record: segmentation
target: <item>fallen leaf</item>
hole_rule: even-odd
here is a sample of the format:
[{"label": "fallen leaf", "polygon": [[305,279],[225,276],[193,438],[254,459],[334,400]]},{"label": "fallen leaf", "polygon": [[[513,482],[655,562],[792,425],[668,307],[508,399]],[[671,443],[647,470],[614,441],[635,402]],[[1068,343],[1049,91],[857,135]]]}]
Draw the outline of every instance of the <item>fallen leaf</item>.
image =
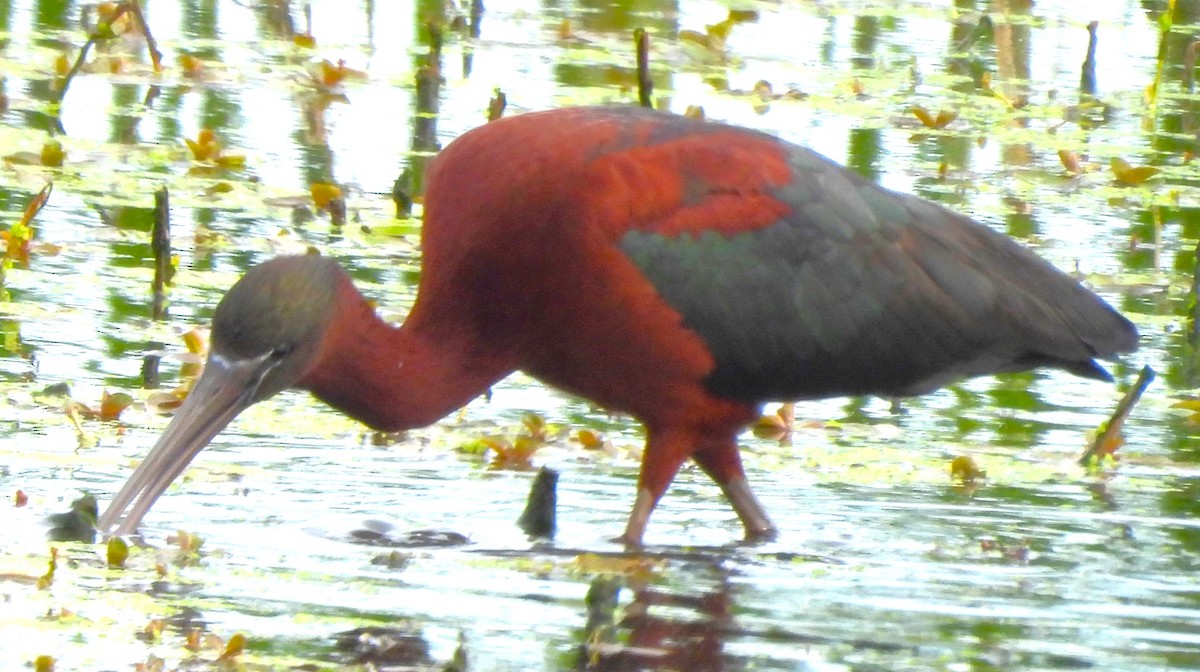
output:
[{"label": "fallen leaf", "polygon": [[205,66],[204,62],[198,57],[188,54],[182,54],[178,57],[177,62],[186,78],[197,78],[204,74]]},{"label": "fallen leaf", "polygon": [[124,540],[117,536],[109,537],[106,547],[106,559],[109,567],[120,568],[124,567],[129,555],[129,549],[127,544]]},{"label": "fallen leaf", "polygon": [[161,635],[165,627],[166,623],[165,619],[159,618],[150,620],[142,630],[142,639],[150,641],[156,641],[161,638]]},{"label": "fallen leaf", "polygon": [[1136,186],[1141,184],[1161,172],[1158,168],[1151,166],[1133,166],[1123,159],[1116,157],[1111,160],[1111,168],[1114,175],[1119,183],[1129,186]]},{"label": "fallen leaf", "polygon": [[604,442],[603,436],[599,433],[590,429],[582,429],[577,432],[576,438],[585,449],[596,450],[602,447]]},{"label": "fallen leaf", "polygon": [[119,392],[112,395],[105,390],[102,397],[100,408],[98,416],[102,421],[113,421],[118,420],[122,412],[135,402],[129,394]]},{"label": "fallen leaf", "polygon": [[1078,174],[1082,173],[1079,155],[1074,151],[1063,149],[1059,149],[1058,155],[1063,166],[1069,173]]},{"label": "fallen leaf", "polygon": [[958,112],[951,110],[941,110],[935,117],[926,109],[918,105],[913,105],[910,110],[926,127],[937,130],[944,128],[958,117]]},{"label": "fallen leaf", "polygon": [[40,155],[40,164],[47,167],[62,167],[65,160],[66,152],[62,145],[59,141],[51,139],[46,141],[41,150]]},{"label": "fallen leaf", "polygon": [[218,662],[230,662],[239,655],[244,652],[246,644],[246,636],[238,632],[229,639],[222,654],[218,657]]},{"label": "fallen leaf", "polygon": [[310,185],[310,192],[313,202],[318,209],[326,209],[334,199],[342,197],[342,190],[335,185],[324,183],[314,183]]},{"label": "fallen leaf", "polygon": [[980,468],[973,458],[964,455],[960,455],[952,459],[950,467],[950,472],[952,480],[966,484],[972,484],[986,477],[986,472]]}]

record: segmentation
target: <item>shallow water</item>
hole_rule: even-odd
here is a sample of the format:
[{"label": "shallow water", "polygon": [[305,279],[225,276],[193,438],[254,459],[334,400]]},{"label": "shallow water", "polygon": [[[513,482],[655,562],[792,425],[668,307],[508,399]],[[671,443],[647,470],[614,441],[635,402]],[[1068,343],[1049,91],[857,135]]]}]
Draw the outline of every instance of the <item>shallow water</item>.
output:
[{"label": "shallow water", "polygon": [[[440,670],[462,643],[473,670],[573,669],[787,670],[1190,669],[1200,667],[1197,429],[1173,403],[1195,394],[1186,320],[1197,237],[1194,100],[1181,81],[1183,52],[1196,31],[1193,3],[1179,3],[1154,107],[1144,93],[1158,71],[1160,2],[1076,3],[820,2],[757,5],[758,19],[734,26],[722,51],[680,36],[726,18],[718,3],[488,2],[477,40],[446,28],[435,138],[443,145],[481,122],[494,88],[505,90],[509,112],[635,99],[630,30],[643,25],[652,33],[652,69],[659,105],[759,128],[821,151],[893,188],[936,199],[1024,241],[1085,280],[1140,325],[1143,350],[1113,367],[1116,387],[1050,372],[976,380],[892,408],[886,401],[846,399],[801,404],[791,446],[744,437],[750,479],[781,532],[774,543],[738,546],[739,526],[712,483],[692,468],[681,473],[650,524],[646,558],[625,557],[615,542],[633,499],[641,437],[635,425],[517,375],[433,428],[376,443],[364,428],[292,392],[246,412],[158,503],[141,528],[156,550],[136,550],[126,570],[105,570],[101,547],[46,542],[46,518],[86,490],[107,502],[167,421],[137,405],[116,423],[84,420],[79,434],[46,387],[69,382],[72,399],[95,406],[103,389],[143,398],[143,357],[160,353],[163,386],[178,385],[182,331],[206,322],[219,295],[249,264],[313,244],[346,265],[389,318],[399,320],[412,299],[418,263],[413,224],[394,230],[390,194],[399,170],[422,163],[412,150],[418,113],[412,80],[430,50],[426,19],[448,22],[460,12],[437,4],[312,2],[313,50],[295,48],[279,18],[237,2],[156,2],[146,12],[169,68],[156,77],[142,58],[73,80],[61,109],[68,164],[59,170],[11,164],[0,175],[0,208],[7,228],[48,176],[56,181],[51,203],[38,217],[38,240],[57,246],[6,272],[0,347],[0,494],[27,493],[27,506],[3,505],[0,551],[0,669],[17,668],[47,654],[61,669],[126,669],[153,654],[175,666],[217,666],[218,643],[185,649],[186,631],[248,636],[247,668],[318,669],[352,665],[358,654],[336,650],[336,634],[365,626],[391,626],[414,645],[393,664]],[[9,104],[0,133],[2,153],[39,150],[49,127],[51,66],[64,44],[81,45],[80,7],[69,3],[0,2],[1,62]],[[459,448],[487,435],[515,436],[531,410],[551,422],[556,438],[533,461],[559,470],[559,533],[552,544],[532,543],[515,527],[533,472],[497,470]],[[1161,373],[1129,421],[1121,463],[1096,476],[1073,462],[1143,364]],[[151,193],[171,187],[173,235],[180,268],[166,322],[149,319]],[[316,180],[350,186],[351,224],[335,231],[323,217],[300,222],[291,203]],[[182,141],[209,127],[247,160],[243,171],[193,171]],[[1108,117],[1075,109],[1090,20],[1099,20],[1096,76]],[[307,83],[306,64],[325,57],[366,73],[324,98]],[[1162,167],[1165,174],[1140,187],[1114,186],[1108,164],[1112,157]],[[989,476],[973,488],[950,482],[950,459],[971,455]],[[908,110],[914,104],[962,113],[945,131],[927,131]],[[1064,176],[1057,150],[1074,150],[1098,168],[1074,179]],[[173,551],[166,538],[180,528],[205,539],[199,556]],[[601,454],[572,439],[583,427],[601,431],[613,446]],[[53,544],[64,557],[48,590],[35,587]],[[174,58],[184,51],[206,60],[203,75],[185,78]],[[766,102],[751,93],[759,80],[802,94]],[[363,529],[383,530],[392,547],[354,542]],[[994,25],[991,35],[964,47],[984,12]],[[154,619],[167,619],[160,637],[137,636]],[[281,13],[303,31],[301,7]],[[972,78],[990,71],[992,94]],[[230,193],[207,193],[224,180]]]}]

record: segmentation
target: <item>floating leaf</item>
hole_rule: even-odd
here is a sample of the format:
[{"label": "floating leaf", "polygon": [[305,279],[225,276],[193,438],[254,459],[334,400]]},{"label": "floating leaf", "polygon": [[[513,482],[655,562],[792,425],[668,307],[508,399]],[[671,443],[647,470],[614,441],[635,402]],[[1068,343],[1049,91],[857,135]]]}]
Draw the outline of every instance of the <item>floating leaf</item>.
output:
[{"label": "floating leaf", "polygon": [[1141,184],[1161,172],[1158,168],[1151,166],[1133,166],[1123,159],[1118,157],[1114,157],[1111,162],[1111,168],[1114,175],[1120,183],[1129,186],[1136,186]]},{"label": "floating leaf", "polygon": [[246,644],[246,636],[240,633],[238,633],[230,637],[222,653],[218,658],[218,662],[233,662],[231,661],[245,651]]},{"label": "floating leaf", "polygon": [[50,139],[43,146],[40,153],[40,164],[47,167],[61,167],[64,163],[66,154],[65,150],[60,142],[56,140]]},{"label": "floating leaf", "polygon": [[208,161],[213,160],[220,154],[221,148],[218,142],[214,131],[206,128],[199,131],[196,141],[185,138],[185,142],[191,151],[194,160],[199,161]]},{"label": "floating leaf", "polygon": [[148,395],[144,402],[148,411],[161,414],[171,413],[177,409],[182,405],[183,398],[176,392],[156,391]]},{"label": "floating leaf", "polygon": [[215,145],[205,144],[185,138],[185,142],[191,151],[194,160],[199,161],[205,161],[209,160],[219,152],[219,148]]},{"label": "floating leaf", "polygon": [[21,490],[16,490],[14,497],[14,506],[18,508],[26,506],[28,502],[28,495]]},{"label": "floating leaf", "polygon": [[180,530],[173,535],[168,536],[165,542],[176,545],[182,552],[191,554],[198,553],[204,542],[202,537]]},{"label": "floating leaf", "polygon": [[150,620],[142,630],[140,638],[149,641],[156,641],[161,638],[161,634],[165,628],[166,623],[165,619],[159,618]]},{"label": "floating leaf", "polygon": [[918,105],[913,105],[910,110],[926,127],[937,130],[943,129],[958,117],[958,112],[951,110],[942,110],[935,117],[926,109]]},{"label": "floating leaf", "polygon": [[298,34],[293,37],[293,42],[297,47],[313,49],[316,45],[316,40],[314,36],[310,34]]},{"label": "floating leaf", "polygon": [[185,142],[191,152],[194,161],[205,163],[210,163],[218,167],[233,170],[242,169],[246,162],[245,155],[226,153],[215,131],[206,128],[200,130],[195,140],[185,138]]},{"label": "floating leaf", "polygon": [[777,440],[785,443],[790,440],[795,422],[795,403],[784,403],[775,413],[760,416],[751,427],[752,433],[757,437],[770,440]]},{"label": "floating leaf", "polygon": [[180,54],[177,59],[177,62],[183,72],[184,76],[190,78],[197,78],[203,75],[205,68],[204,62],[198,57],[188,54]]},{"label": "floating leaf", "polygon": [[12,224],[8,231],[0,232],[0,238],[6,242],[4,257],[15,261],[23,266],[28,265],[31,249],[31,243],[35,234],[35,230],[32,225],[33,220],[46,204],[52,192],[53,183],[47,183],[40,192],[30,199],[21,218]]},{"label": "floating leaf", "polygon": [[541,441],[546,441],[548,438],[548,424],[543,417],[535,413],[526,413],[522,419],[522,423],[529,437]]},{"label": "floating leaf", "polygon": [[194,328],[183,334],[183,341],[189,353],[196,354],[204,354],[207,350],[207,337],[206,332],[196,328]]},{"label": "floating leaf", "polygon": [[335,185],[324,183],[314,183],[310,185],[310,193],[313,201],[317,208],[324,209],[328,207],[331,201],[342,196],[342,190]]},{"label": "floating leaf", "polygon": [[577,39],[573,29],[572,21],[568,18],[563,18],[558,25],[557,31],[559,40],[565,42],[572,42]]},{"label": "floating leaf", "polygon": [[106,559],[109,567],[120,568],[124,567],[129,555],[129,549],[127,543],[119,537],[115,536],[109,538],[106,547]]},{"label": "floating leaf", "polygon": [[489,466],[494,469],[508,469],[522,471],[533,470],[532,457],[543,444],[543,442],[528,436],[521,436],[512,441],[502,437],[485,437],[480,440],[483,446],[494,454]]},{"label": "floating leaf", "polygon": [[344,60],[339,60],[336,65],[327,60],[323,60],[309,69],[309,75],[314,85],[323,90],[329,90],[337,87],[350,77],[358,79],[365,78],[365,73],[347,67]]},{"label": "floating leaf", "polygon": [[344,61],[339,61],[336,66],[327,60],[323,60],[319,65],[320,71],[320,82],[325,86],[331,88],[338,85],[346,78],[347,72]]},{"label": "floating leaf", "polygon": [[577,432],[576,438],[585,449],[593,450],[597,450],[603,447],[604,441],[603,435],[591,429],[582,429]]},{"label": "floating leaf", "polygon": [[1072,174],[1079,174],[1082,172],[1079,154],[1071,150],[1059,149],[1058,155],[1062,164],[1067,171]]},{"label": "floating leaf", "polygon": [[106,390],[103,394],[99,412],[99,418],[104,421],[114,421],[118,419],[121,413],[133,403],[133,399],[129,394],[119,392],[114,394],[109,394]]},{"label": "floating leaf", "polygon": [[203,642],[203,632],[199,627],[194,627],[188,631],[185,639],[184,648],[193,652],[198,652],[201,650]]},{"label": "floating leaf", "polygon": [[15,261],[23,266],[28,264],[30,256],[30,245],[34,232],[32,228],[19,221],[14,223],[8,231],[0,232],[0,236],[6,243],[4,258]]},{"label": "floating leaf", "polygon": [[970,456],[961,455],[952,459],[950,467],[950,472],[952,480],[966,484],[972,484],[984,478],[986,474]]},{"label": "floating leaf", "polygon": [[936,119],[923,107],[914,105],[910,108],[910,112],[916,116],[925,126],[932,128],[936,126]]}]

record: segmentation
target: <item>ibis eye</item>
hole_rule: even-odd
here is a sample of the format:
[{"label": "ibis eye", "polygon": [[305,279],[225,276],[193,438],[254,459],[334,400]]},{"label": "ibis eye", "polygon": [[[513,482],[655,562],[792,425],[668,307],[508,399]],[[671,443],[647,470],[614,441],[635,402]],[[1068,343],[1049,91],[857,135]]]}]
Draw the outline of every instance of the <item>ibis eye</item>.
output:
[{"label": "ibis eye", "polygon": [[293,346],[289,344],[277,345],[269,354],[269,358],[276,361],[282,360],[292,352]]}]

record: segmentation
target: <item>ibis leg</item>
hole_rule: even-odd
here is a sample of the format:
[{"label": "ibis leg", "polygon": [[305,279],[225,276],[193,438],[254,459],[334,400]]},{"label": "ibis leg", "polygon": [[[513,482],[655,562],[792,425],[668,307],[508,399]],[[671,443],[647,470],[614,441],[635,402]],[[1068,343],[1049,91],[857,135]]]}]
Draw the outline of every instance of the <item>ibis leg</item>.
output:
[{"label": "ibis leg", "polygon": [[641,546],[648,520],[660,499],[695,446],[694,436],[687,432],[658,430],[648,426],[648,436],[643,456],[637,496],[622,538],[626,545],[632,547]]},{"label": "ibis leg", "polygon": [[764,508],[753,493],[745,476],[735,438],[726,440],[709,442],[696,451],[692,456],[696,463],[717,482],[744,526],[746,540],[751,541],[770,539],[775,537],[776,529],[770,520]]},{"label": "ibis leg", "polygon": [[656,505],[658,497],[643,487],[639,487],[636,500],[628,520],[626,528],[621,540],[629,547],[640,547],[649,517]]},{"label": "ibis leg", "polygon": [[735,437],[715,439],[710,435],[702,437],[690,432],[650,430],[644,454],[637,496],[622,539],[629,547],[641,546],[649,518],[683,462],[690,455],[703,470],[717,482],[744,526],[746,539],[752,541],[774,538],[776,531],[765,510],[754,495],[745,477]]},{"label": "ibis leg", "polygon": [[745,530],[746,541],[770,540],[776,536],[776,529],[768,517],[765,510],[753,493],[746,479],[742,477],[723,483],[719,483],[726,497],[742,522]]}]

